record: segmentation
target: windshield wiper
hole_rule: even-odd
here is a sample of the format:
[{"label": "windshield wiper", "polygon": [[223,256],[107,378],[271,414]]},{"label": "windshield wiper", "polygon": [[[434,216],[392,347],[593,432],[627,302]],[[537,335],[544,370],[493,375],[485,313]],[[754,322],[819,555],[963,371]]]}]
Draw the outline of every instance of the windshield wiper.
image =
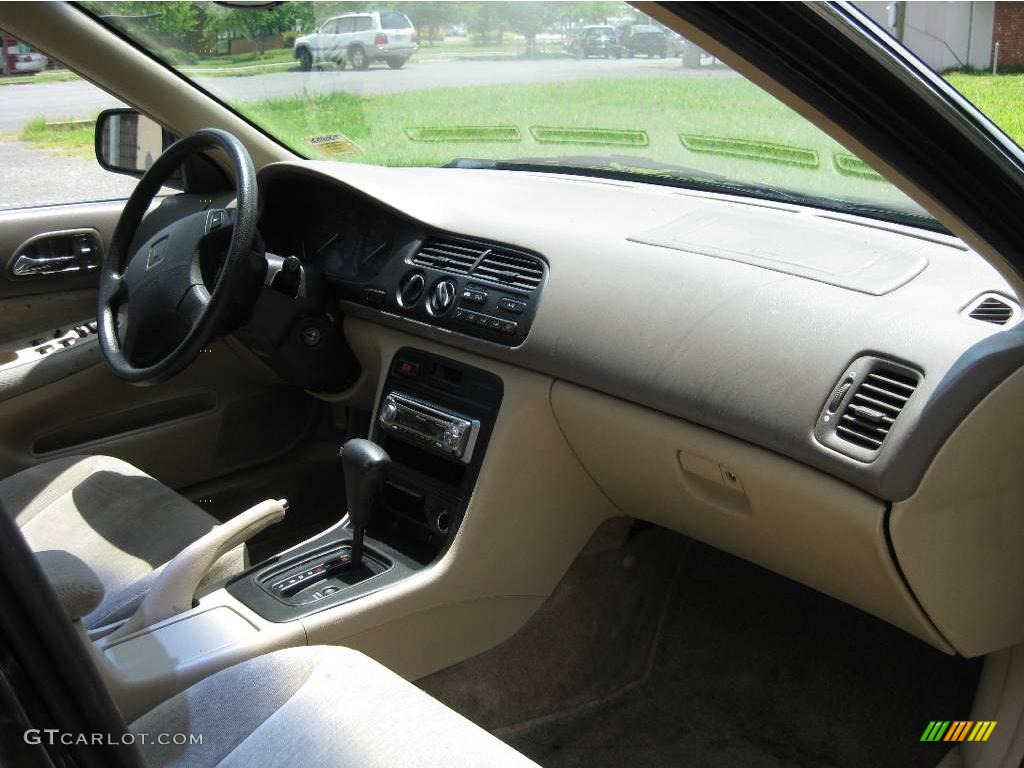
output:
[{"label": "windshield wiper", "polygon": [[571,174],[591,177],[655,183],[689,189],[750,197],[871,217],[946,233],[946,229],[937,221],[926,214],[906,208],[882,206],[872,201],[821,196],[797,192],[769,184],[740,182],[721,175],[690,167],[659,162],[651,158],[621,155],[601,156],[584,156],[526,157],[504,160],[457,158],[444,166],[451,168],[502,170]]}]

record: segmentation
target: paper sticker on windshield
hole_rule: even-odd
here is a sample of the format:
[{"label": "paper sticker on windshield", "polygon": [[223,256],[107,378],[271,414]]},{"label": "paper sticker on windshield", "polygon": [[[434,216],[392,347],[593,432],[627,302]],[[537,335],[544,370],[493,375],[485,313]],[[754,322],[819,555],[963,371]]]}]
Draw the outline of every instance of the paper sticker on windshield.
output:
[{"label": "paper sticker on windshield", "polygon": [[348,155],[357,154],[363,152],[362,148],[350,139],[342,134],[336,133],[311,137],[306,140],[311,147],[321,153],[332,155]]}]

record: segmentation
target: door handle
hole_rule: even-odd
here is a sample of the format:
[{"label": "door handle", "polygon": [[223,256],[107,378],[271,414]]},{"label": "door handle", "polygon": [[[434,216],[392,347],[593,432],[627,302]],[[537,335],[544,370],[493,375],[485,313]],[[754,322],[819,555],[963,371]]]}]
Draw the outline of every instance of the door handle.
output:
[{"label": "door handle", "polygon": [[82,268],[76,264],[76,258],[70,255],[49,257],[34,257],[23,253],[18,255],[12,268],[12,274],[16,277],[25,277],[38,275],[55,274],[70,271],[78,271]]},{"label": "door handle", "polygon": [[94,271],[98,268],[102,246],[99,233],[92,229],[81,229],[46,233],[35,236],[24,243],[15,251],[15,256],[10,265],[10,274],[16,278],[21,278]]}]

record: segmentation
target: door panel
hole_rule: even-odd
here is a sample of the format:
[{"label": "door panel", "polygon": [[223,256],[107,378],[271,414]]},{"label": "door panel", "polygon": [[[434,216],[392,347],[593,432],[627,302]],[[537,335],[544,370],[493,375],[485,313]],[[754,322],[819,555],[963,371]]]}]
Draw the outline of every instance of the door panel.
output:
[{"label": "door panel", "polygon": [[14,278],[12,268],[19,248],[31,239],[45,233],[82,229],[95,229],[99,234],[101,249],[109,242],[124,204],[123,200],[114,201],[0,210],[0,345],[58,327],[63,323],[77,322],[95,316],[95,291],[98,275],[97,271]]},{"label": "door panel", "polygon": [[[187,369],[166,383],[149,387],[135,387],[115,377],[100,360],[95,339],[24,367],[50,368],[63,358],[92,352],[93,364],[37,386],[33,373],[27,373],[16,394],[0,401],[0,478],[27,466],[61,456],[77,454],[107,454],[126,460],[175,488],[196,484],[278,457],[294,447],[312,427],[318,413],[317,402],[298,389],[281,385],[274,375],[237,342],[226,340],[216,342]],[[0,384],[0,399],[6,395]]]},{"label": "door panel", "polygon": [[[75,339],[75,328],[95,319],[97,272],[16,278],[9,271],[18,246],[41,233],[83,228],[96,229],[104,246],[109,243],[124,201],[107,202],[6,210],[0,216],[0,478],[40,462],[70,454],[103,453],[126,460],[175,488],[204,482],[274,459],[294,447],[308,433],[319,413],[318,402],[294,387],[286,386],[244,346],[231,339],[214,342],[188,369],[162,385],[135,387],[115,377],[103,361],[95,333],[84,332]],[[150,223],[176,206],[171,199]],[[65,334],[55,340],[55,330]]]}]

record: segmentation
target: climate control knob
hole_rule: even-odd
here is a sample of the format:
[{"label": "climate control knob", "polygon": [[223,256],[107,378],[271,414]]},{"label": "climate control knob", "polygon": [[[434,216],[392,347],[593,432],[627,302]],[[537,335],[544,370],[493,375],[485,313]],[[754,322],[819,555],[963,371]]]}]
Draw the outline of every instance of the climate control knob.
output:
[{"label": "climate control knob", "polygon": [[424,292],[425,282],[421,273],[413,272],[404,277],[399,287],[398,294],[398,304],[404,308],[409,308],[415,305],[419,300]]},{"label": "climate control knob", "polygon": [[445,279],[435,283],[428,301],[428,307],[434,315],[441,315],[448,311],[454,303],[457,293],[457,289],[454,281]]}]

